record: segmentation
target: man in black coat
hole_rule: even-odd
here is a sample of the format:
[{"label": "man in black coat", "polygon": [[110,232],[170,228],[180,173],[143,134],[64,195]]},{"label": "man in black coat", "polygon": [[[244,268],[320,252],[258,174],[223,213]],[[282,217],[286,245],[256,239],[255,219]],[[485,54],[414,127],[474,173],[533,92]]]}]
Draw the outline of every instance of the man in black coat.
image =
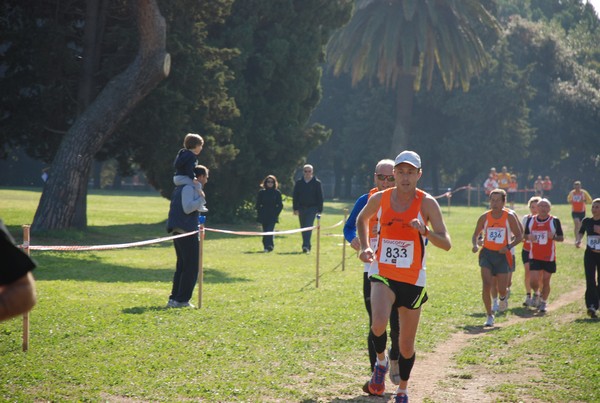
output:
[{"label": "man in black coat", "polygon": [[[300,226],[304,228],[313,226],[316,215],[321,213],[323,209],[323,194],[321,182],[314,176],[313,166],[307,163],[303,168],[303,178],[296,181],[293,193],[293,206],[294,214],[299,216]],[[311,249],[311,240],[312,230],[302,231],[302,252],[309,253]]]}]

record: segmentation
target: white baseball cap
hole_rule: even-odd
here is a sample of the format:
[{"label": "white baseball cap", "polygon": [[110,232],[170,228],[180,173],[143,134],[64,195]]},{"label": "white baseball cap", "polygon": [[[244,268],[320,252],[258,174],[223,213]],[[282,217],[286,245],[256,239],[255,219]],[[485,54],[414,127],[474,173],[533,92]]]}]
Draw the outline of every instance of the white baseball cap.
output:
[{"label": "white baseball cap", "polygon": [[402,163],[406,163],[411,165],[419,169],[421,168],[421,158],[416,152],[407,150],[402,152],[395,158],[394,165],[396,166]]}]

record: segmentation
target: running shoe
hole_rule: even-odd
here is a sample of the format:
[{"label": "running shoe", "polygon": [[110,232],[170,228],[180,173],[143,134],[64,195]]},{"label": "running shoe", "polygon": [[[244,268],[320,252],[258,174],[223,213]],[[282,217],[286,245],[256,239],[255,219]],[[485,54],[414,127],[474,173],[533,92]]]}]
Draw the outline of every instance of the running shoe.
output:
[{"label": "running shoe", "polygon": [[181,302],[173,300],[172,299],[172,304],[170,301],[170,305],[168,305],[169,307],[176,308],[187,308],[187,307],[191,308],[195,308],[195,306],[188,301],[186,302]]},{"label": "running shoe", "polygon": [[405,393],[399,393],[394,396],[394,403],[407,403],[409,402],[408,397]]},{"label": "running shoe", "polygon": [[527,295],[525,301],[523,302],[523,306],[526,307],[531,307],[532,305],[532,300],[531,296]]},{"label": "running shoe", "polygon": [[484,327],[493,327],[494,325],[494,315],[488,315],[486,322],[484,323]]},{"label": "running shoe", "polygon": [[505,312],[508,308],[508,296],[503,299],[500,299],[499,304],[499,312]]},{"label": "running shoe", "polygon": [[368,385],[369,393],[373,395],[383,396],[385,391],[385,376],[388,370],[389,366],[389,359],[385,366],[381,365],[375,365],[375,368],[373,372],[372,377]]},{"label": "running shoe", "polygon": [[547,310],[547,303],[543,301],[540,301],[538,308],[538,311],[541,312],[546,312]]},{"label": "running shoe", "polygon": [[593,319],[597,319],[598,317],[598,312],[595,308],[594,306],[590,306],[587,311],[588,315]]},{"label": "running shoe", "polygon": [[540,300],[540,296],[539,294],[535,294],[532,299],[532,302],[531,307],[536,308],[539,306]]},{"label": "running shoe", "polygon": [[498,299],[493,299],[492,310],[494,312],[498,312],[499,310],[499,308]]}]

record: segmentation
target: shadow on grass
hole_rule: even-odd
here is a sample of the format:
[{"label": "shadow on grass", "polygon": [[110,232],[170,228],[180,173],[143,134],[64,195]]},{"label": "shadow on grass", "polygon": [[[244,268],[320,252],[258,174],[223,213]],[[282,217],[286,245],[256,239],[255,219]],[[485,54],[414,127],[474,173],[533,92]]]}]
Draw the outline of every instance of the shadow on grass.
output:
[{"label": "shadow on grass", "polygon": [[512,313],[517,316],[523,318],[530,318],[535,317],[538,312],[534,310],[522,307],[520,308],[516,308],[511,310]]},{"label": "shadow on grass", "polygon": [[574,321],[575,323],[579,323],[596,324],[600,324],[600,319],[598,318],[580,318]]},{"label": "shadow on grass", "polygon": [[[327,401],[330,403],[358,402],[368,402],[372,403],[379,402],[386,402],[393,398],[394,394],[390,393],[386,393],[382,396],[375,396],[363,394],[358,396],[347,398],[335,398]],[[313,403],[322,402],[323,400],[306,399],[301,401],[303,403]]]},{"label": "shadow on grass", "polygon": [[472,325],[466,325],[468,326],[463,326],[458,328],[461,329],[467,334],[474,335],[485,333],[488,333],[492,331],[499,330],[500,328],[495,326],[493,327],[486,327],[482,325],[478,326]]},{"label": "shadow on grass", "polygon": [[[43,264],[38,267],[33,273],[38,281],[54,281],[67,280],[104,282],[108,283],[115,282],[171,282],[174,271],[175,259],[173,259],[173,268],[167,269],[147,269],[133,268],[124,266],[107,264],[100,261],[81,260],[76,258],[66,257],[45,256],[43,260],[48,266],[52,266],[54,269],[45,269]],[[225,272],[208,267],[204,267],[204,283],[223,284],[229,283],[248,282],[248,279],[241,277],[234,277],[229,275]]]}]

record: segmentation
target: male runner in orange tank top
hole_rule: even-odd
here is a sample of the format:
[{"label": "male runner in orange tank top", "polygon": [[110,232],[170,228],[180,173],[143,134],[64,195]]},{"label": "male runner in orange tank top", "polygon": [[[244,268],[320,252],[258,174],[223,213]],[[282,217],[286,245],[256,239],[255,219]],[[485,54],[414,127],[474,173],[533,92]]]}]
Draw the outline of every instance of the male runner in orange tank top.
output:
[{"label": "male runner in orange tank top", "polygon": [[[396,402],[408,402],[407,391],[408,382],[415,359],[415,341],[422,305],[427,299],[425,284],[425,244],[429,242],[442,249],[447,250],[451,249],[451,241],[444,222],[439,205],[432,196],[415,187],[422,174],[420,156],[412,151],[404,151],[397,156],[394,162],[395,187],[373,194],[357,218],[357,227],[360,244],[360,260],[370,263],[369,276],[371,282],[372,338],[377,356],[377,362],[368,386],[369,393],[382,396],[385,392],[385,377],[388,367],[388,357],[386,357],[386,325],[392,309],[397,309],[401,325],[399,341],[400,351],[399,360],[400,382],[394,397]],[[379,218],[379,229],[378,246],[370,245],[369,220],[376,213]]]},{"label": "male runner in orange tank top", "polygon": [[490,209],[481,215],[478,220],[472,237],[473,253],[479,252],[478,237],[483,232],[484,243],[479,256],[479,265],[481,269],[482,287],[482,297],[487,315],[487,319],[483,326],[494,326],[494,316],[490,293],[496,276],[498,292],[500,298],[499,307],[500,311],[505,311],[508,305],[507,294],[508,278],[512,257],[510,249],[519,244],[522,239],[522,233],[517,218],[504,209],[506,201],[506,192],[501,189],[496,189],[490,193]]}]

